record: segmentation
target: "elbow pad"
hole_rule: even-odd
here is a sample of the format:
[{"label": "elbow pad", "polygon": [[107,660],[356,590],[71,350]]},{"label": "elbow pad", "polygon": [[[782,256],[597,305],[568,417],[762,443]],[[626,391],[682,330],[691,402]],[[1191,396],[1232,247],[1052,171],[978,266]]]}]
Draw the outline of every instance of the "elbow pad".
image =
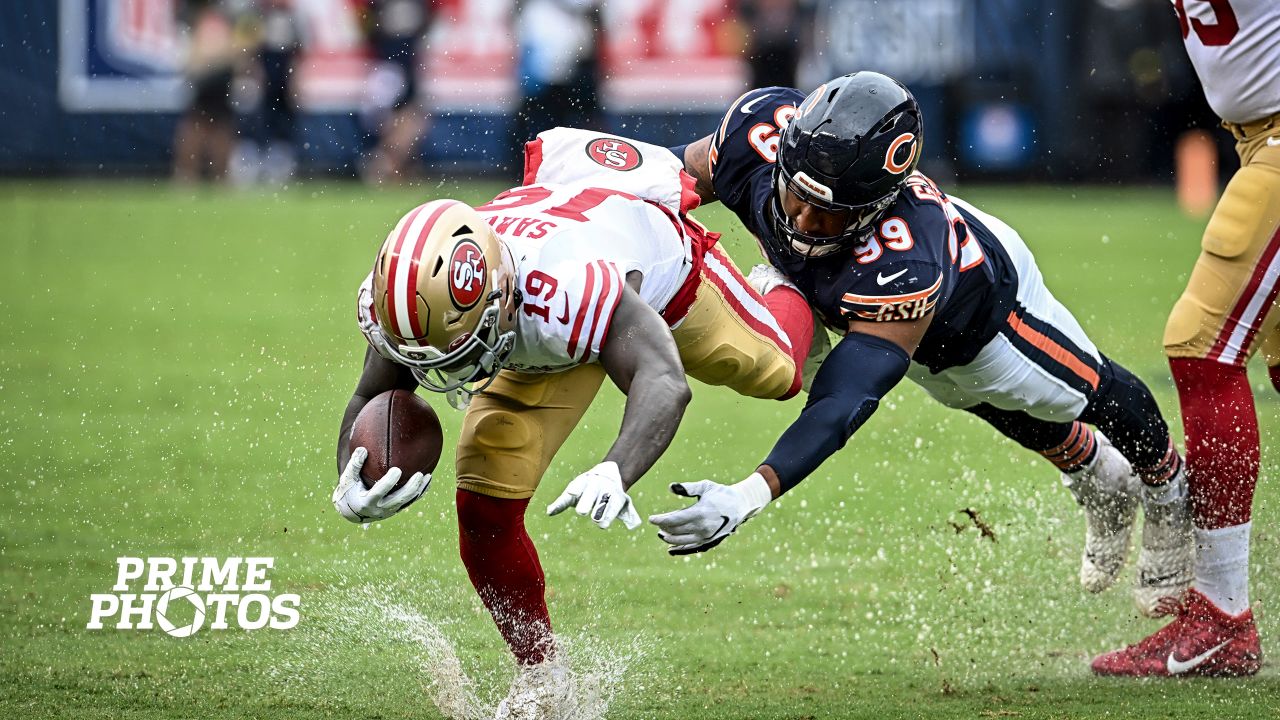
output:
[{"label": "elbow pad", "polygon": [[874,413],[881,398],[905,376],[910,363],[910,356],[895,343],[875,336],[855,332],[847,335],[838,343],[821,365],[812,385],[807,403],[800,415],[783,434],[762,464],[769,465],[777,475],[784,493],[808,476],[828,457],[843,447],[856,430]]}]

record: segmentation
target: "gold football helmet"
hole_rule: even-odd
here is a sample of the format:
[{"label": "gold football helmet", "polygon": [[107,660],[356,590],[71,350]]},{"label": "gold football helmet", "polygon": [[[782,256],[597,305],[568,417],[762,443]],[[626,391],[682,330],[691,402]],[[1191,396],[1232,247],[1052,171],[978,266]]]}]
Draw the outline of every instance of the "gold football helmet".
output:
[{"label": "gold football helmet", "polygon": [[387,237],[377,255],[373,276],[373,314],[386,340],[385,348],[395,361],[410,367],[422,386],[437,392],[456,391],[471,383],[483,383],[468,392],[477,392],[488,385],[504,365],[514,345],[514,260],[488,224],[473,208],[457,200],[442,199],[423,204],[404,215]]}]

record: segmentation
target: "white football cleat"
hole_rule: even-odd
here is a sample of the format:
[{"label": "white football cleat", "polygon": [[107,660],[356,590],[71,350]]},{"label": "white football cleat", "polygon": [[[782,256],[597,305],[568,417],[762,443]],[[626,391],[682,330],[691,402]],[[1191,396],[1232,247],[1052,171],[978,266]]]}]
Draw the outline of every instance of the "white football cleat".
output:
[{"label": "white football cleat", "polygon": [[1144,516],[1141,546],[1138,561],[1138,571],[1133,592],[1135,603],[1140,611],[1148,617],[1159,617],[1174,613],[1193,580],[1195,549],[1193,529],[1184,468],[1164,485],[1154,487],[1144,486],[1141,494]]},{"label": "white football cleat", "polygon": [[1094,431],[1098,447],[1093,461],[1086,468],[1062,475],[1063,485],[1069,489],[1085,513],[1086,535],[1079,576],[1081,584],[1088,592],[1098,593],[1114,585],[1126,562],[1130,546],[1130,536],[1134,527],[1141,483],[1134,475],[1130,464],[1102,433]]},{"label": "white football cleat", "polygon": [[554,661],[549,661],[521,669],[513,681],[507,696],[500,703],[495,713],[494,720],[563,720],[569,717],[574,709],[573,685],[570,671],[564,664]]}]

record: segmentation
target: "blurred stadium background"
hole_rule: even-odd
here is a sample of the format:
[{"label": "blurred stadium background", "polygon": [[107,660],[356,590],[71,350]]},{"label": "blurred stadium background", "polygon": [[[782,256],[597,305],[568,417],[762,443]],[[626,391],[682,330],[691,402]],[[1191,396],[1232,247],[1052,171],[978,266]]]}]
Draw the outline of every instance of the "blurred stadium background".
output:
[{"label": "blurred stadium background", "polygon": [[[385,118],[400,104],[416,114],[407,169],[497,175],[517,162],[518,141],[549,123],[573,122],[672,145],[705,133],[725,104],[750,85],[791,83],[802,89],[854,69],[876,69],[904,81],[921,100],[928,127],[924,169],[936,179],[1171,182],[1176,143],[1189,130],[1216,126],[1185,55],[1168,0],[633,0],[601,3],[589,0],[13,0],[0,7],[0,172],[9,175],[160,175],[173,168],[174,138],[183,114],[221,91],[234,135],[227,172],[234,182],[285,178],[292,172],[355,177],[388,130]],[[1226,173],[1234,153],[1222,152]]]},{"label": "blurred stadium background", "polygon": [[[1185,283],[1218,182],[1237,163],[1191,72],[1169,0],[609,0],[115,0],[5,0],[0,3],[0,436],[0,710],[16,717],[131,718],[441,717],[411,673],[425,669],[414,639],[383,615],[405,604],[440,625],[483,692],[505,692],[510,660],[458,562],[450,462],[411,516],[357,530],[331,510],[334,435],[364,350],[351,320],[354,291],[392,220],[433,193],[479,203],[513,182],[519,141],[556,122],[588,125],[670,145],[708,134],[724,107],[750,85],[792,83],[804,89],[851,69],[878,69],[905,81],[922,101],[927,124],[924,171],[1022,231],[1053,289],[1107,351],[1148,381],[1181,438],[1174,389],[1159,342],[1166,315]],[[1088,657],[1150,633],[1159,624],[1135,616],[1126,587],[1089,597],[1075,583],[1083,521],[1054,471],[965,414],[946,411],[904,383],[853,442],[810,482],[716,552],[672,561],[651,532],[620,533],[531,512],[528,523],[546,566],[555,623],[574,640],[632,654],[610,717],[749,718],[877,717],[1280,717],[1280,679],[1272,663],[1253,681],[1127,683],[1090,677]],[[116,555],[243,555],[279,557],[277,588],[303,593],[303,626],[291,633],[207,633],[182,642],[158,633],[86,631],[87,597],[110,585]],[[797,409],[698,389],[678,440],[634,494],[645,513],[674,508],[665,481],[731,476]],[[1252,550],[1266,655],[1278,651],[1267,607],[1279,587],[1277,394],[1256,374],[1263,452]],[[622,398],[608,388],[553,465],[535,503],[549,499],[614,437]],[[743,268],[759,260],[751,237],[720,205],[698,210]],[[201,176],[246,189],[207,191],[186,186]],[[979,512],[1000,540],[982,536],[965,511]],[[457,414],[443,413],[447,439],[456,438]]]}]

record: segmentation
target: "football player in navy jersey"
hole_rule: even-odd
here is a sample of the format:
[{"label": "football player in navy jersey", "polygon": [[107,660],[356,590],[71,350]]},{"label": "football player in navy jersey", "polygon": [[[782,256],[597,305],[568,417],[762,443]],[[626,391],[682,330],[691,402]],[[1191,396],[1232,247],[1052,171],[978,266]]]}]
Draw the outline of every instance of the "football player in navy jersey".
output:
[{"label": "football player in navy jersey", "polygon": [[941,403],[977,414],[1010,438],[1052,461],[1085,511],[1087,530],[1080,582],[1094,593],[1112,585],[1124,564],[1138,504],[1145,514],[1134,599],[1145,614],[1163,615],[1190,585],[1193,551],[1182,461],[1154,399],[1140,380],[1097,350],[1070,312],[1050,294],[1023,239],[1005,223],[946,193],[916,169],[923,146],[921,112],[909,90],[890,78],[868,71],[833,79],[806,96],[793,88],[752,89],[733,103],[712,135],[673,150],[682,157],[704,203],[719,199],[755,235],[770,265],[757,268],[751,279],[762,295],[782,286],[799,288],[819,321],[843,337],[828,352],[813,377],[804,409],[749,478],[732,486],[709,481],[673,484],[675,494],[698,498],[693,506],[650,518],[674,554],[700,553],[717,545],[772,500],[796,486],[845,443],[874,412],[882,396],[907,376]]}]

